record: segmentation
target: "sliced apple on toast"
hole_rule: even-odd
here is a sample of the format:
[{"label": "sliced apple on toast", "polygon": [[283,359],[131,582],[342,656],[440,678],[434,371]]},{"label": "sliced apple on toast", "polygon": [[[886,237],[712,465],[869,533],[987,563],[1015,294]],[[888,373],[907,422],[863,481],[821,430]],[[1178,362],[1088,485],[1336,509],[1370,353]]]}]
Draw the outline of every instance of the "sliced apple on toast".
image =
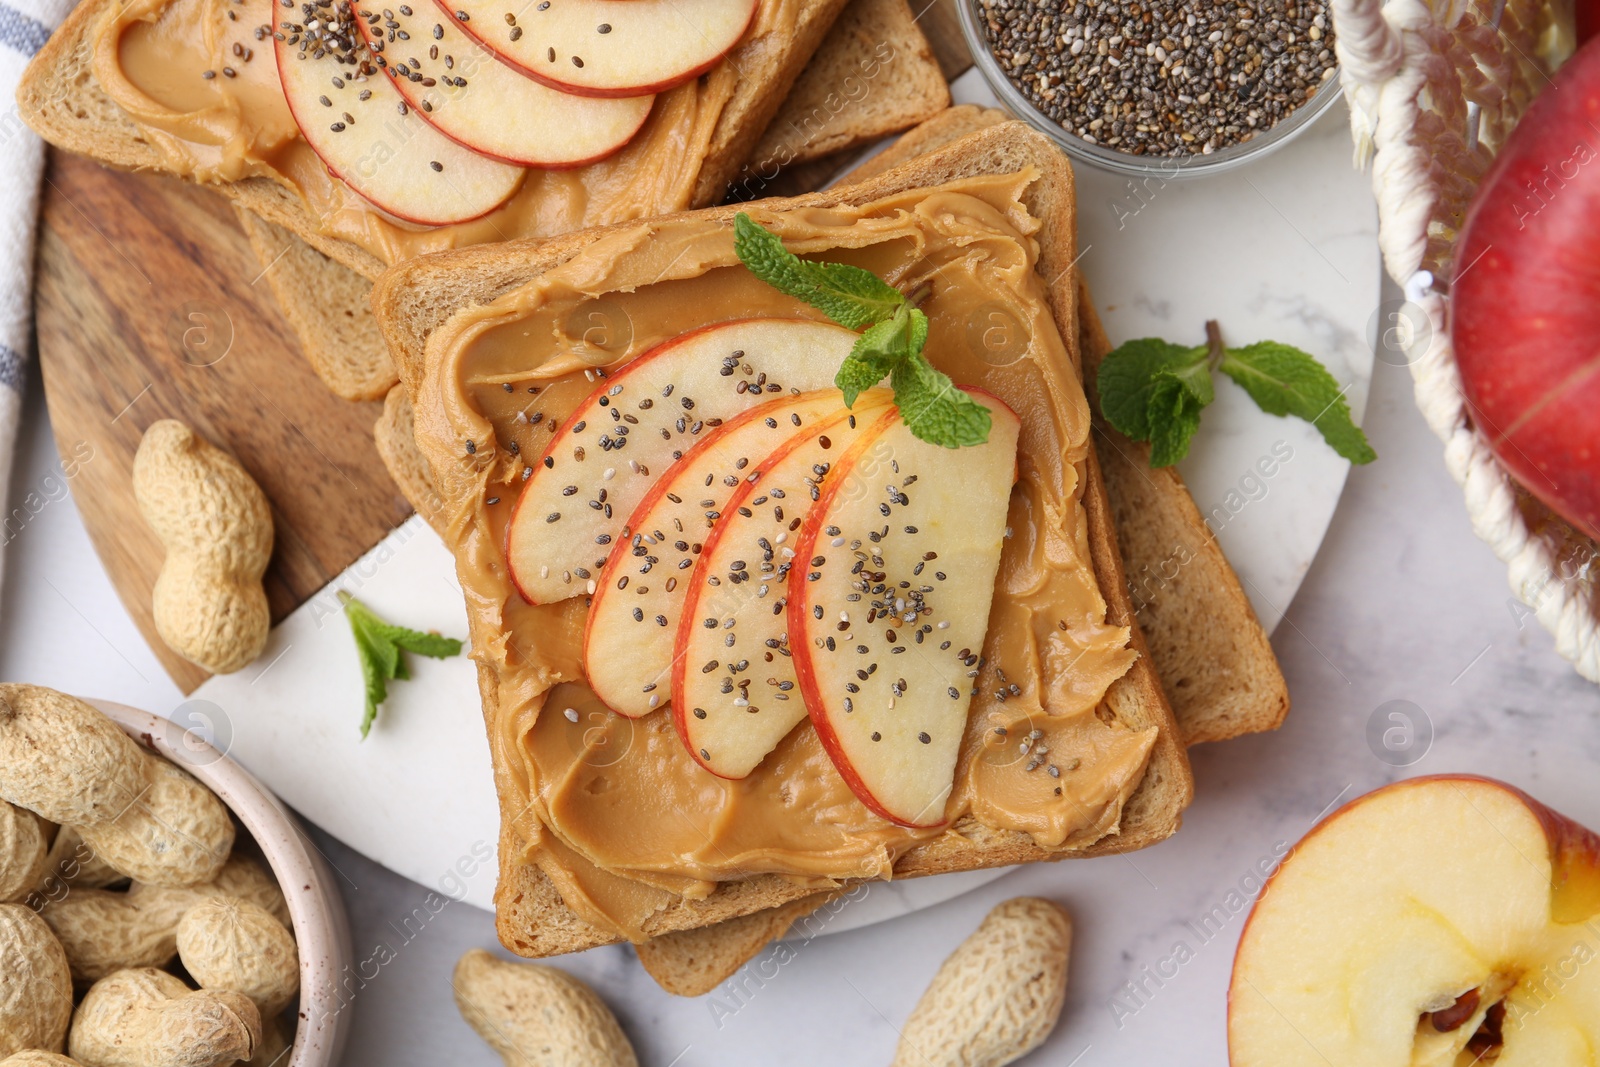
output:
[{"label": "sliced apple on toast", "polygon": [[543,168],[570,168],[605,158],[626,144],[644,124],[655,98],[651,95],[605,99],[573,96],[527,77],[500,60],[461,28],[462,24],[432,4],[420,2],[418,10],[404,4],[397,8],[359,7],[355,21],[371,51],[415,114],[447,137],[475,151],[511,164]]},{"label": "sliced apple on toast", "polygon": [[288,106],[305,140],[335,176],[376,207],[397,218],[424,225],[445,225],[477,219],[500,205],[514,193],[525,176],[525,169],[486,157],[450,139],[417,116],[391,80],[375,66],[347,7],[326,8],[323,25],[310,26],[282,18],[279,25],[283,40],[273,39],[280,79]]},{"label": "sliced apple on toast", "polygon": [[1015,414],[991,395],[963,389],[990,412],[992,425],[986,444],[950,449],[918,439],[900,417],[890,418],[855,442],[830,475],[800,531],[787,608],[790,644],[800,689],[819,737],[854,794],[870,809],[901,826],[932,826],[942,823],[972,694],[972,674],[981,651],[1004,537],[1020,424]]},{"label": "sliced apple on toast", "polygon": [[799,319],[763,318],[724,323],[687,333],[645,352],[611,374],[565,420],[523,488],[507,532],[506,553],[513,581],[529,603],[551,603],[598,589],[596,578],[613,551],[628,541],[627,522],[652,485],[706,433],[738,413],[775,397],[827,388],[858,335],[840,326]]},{"label": "sliced apple on toast", "polygon": [[851,410],[840,408],[833,418],[794,435],[763,462],[759,479],[741,483],[724,505],[722,517],[706,536],[677,628],[671,685],[674,722],[692,757],[713,773],[731,780],[746,777],[807,714],[789,650],[786,601],[799,530],[837,464],[857,440],[890,415],[892,393],[875,388],[860,394]]},{"label": "sliced apple on toast", "polygon": [[1403,780],[1355,799],[1322,821],[1295,846],[1268,880],[1247,921],[1236,953],[1228,1002],[1229,1061],[1236,1067],[1294,1067],[1331,1064],[1385,1067],[1588,1064],[1600,1047],[1600,956],[1600,837],[1507,784],[1464,774]]},{"label": "sliced apple on toast", "polygon": [[485,46],[534,79],[567,93],[598,97],[629,97],[664,91],[701,74],[716,64],[743,36],[757,9],[757,0],[545,0],[508,5],[479,0],[438,0],[438,6]]},{"label": "sliced apple on toast", "polygon": [[[705,540],[730,516],[730,498],[743,486],[764,484],[766,458],[797,436],[815,434],[849,415],[836,388],[782,396],[741,412],[707,433],[654,484],[628,520],[630,539],[611,555],[600,576],[587,619],[583,646],[585,674],[596,695],[620,714],[638,718],[671,700],[673,652],[681,613],[691,590],[705,583],[713,603],[724,584],[750,580],[748,569],[726,577],[694,570]],[[719,617],[708,620],[721,631],[725,621]],[[713,660],[706,665],[716,669],[721,661]]]}]

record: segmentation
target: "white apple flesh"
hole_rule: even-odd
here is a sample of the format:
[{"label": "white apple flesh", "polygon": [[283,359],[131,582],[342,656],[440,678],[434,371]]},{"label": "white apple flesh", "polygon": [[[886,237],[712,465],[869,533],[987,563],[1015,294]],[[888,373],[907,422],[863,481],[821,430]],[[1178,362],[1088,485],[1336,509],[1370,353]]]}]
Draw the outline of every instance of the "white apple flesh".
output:
[{"label": "white apple flesh", "polygon": [[453,141],[416,116],[388,75],[381,72],[371,61],[346,3],[336,8],[317,9],[317,27],[292,21],[286,9],[277,8],[285,39],[274,44],[285,99],[304,138],[333,174],[373,205],[399,219],[425,225],[447,225],[479,218],[507,200],[522,182],[526,170],[484,156]]},{"label": "white apple flesh", "polygon": [[611,99],[572,96],[530,79],[504,63],[461,29],[461,24],[431,4],[418,0],[421,9],[360,7],[356,21],[370,49],[392,71],[402,72],[393,82],[416,115],[453,140],[480,153],[513,164],[542,168],[569,168],[600,160],[624,146],[644,124],[655,97],[648,95]]},{"label": "white apple flesh", "polygon": [[[584,635],[584,671],[594,693],[611,708],[626,717],[643,717],[673,697],[671,670],[680,614],[692,588],[706,582],[713,601],[724,585],[750,579],[750,572],[725,577],[693,570],[705,540],[727,517],[729,499],[739,487],[760,481],[767,457],[795,436],[810,434],[847,415],[838,389],[832,388],[779,397],[737,414],[701,438],[649,491],[626,523],[632,537],[608,558],[591,602]],[[731,647],[718,654],[735,659]],[[723,619],[710,620],[720,630]]]},{"label": "white apple flesh", "polygon": [[534,79],[568,93],[599,97],[635,96],[665,91],[710,69],[741,40],[754,15],[758,0],[521,0],[512,4],[476,0],[438,0],[438,6],[485,46]]},{"label": "white apple flesh", "polygon": [[991,411],[990,439],[982,445],[948,449],[917,439],[897,416],[858,440],[837,463],[801,530],[796,568],[790,573],[788,632],[801,691],[820,739],[855,795],[874,812],[904,826],[934,826],[943,822],[971,698],[971,672],[980,656],[1003,542],[1020,426],[1016,415],[991,395],[965,390]]},{"label": "white apple flesh", "polygon": [[1328,1063],[1384,1067],[1447,1067],[1491,1061],[1499,1067],[1547,1067],[1593,1063],[1600,1032],[1600,838],[1503,783],[1464,775],[1407,780],[1356,799],[1310,831],[1270,880],[1248,919],[1235,959],[1227,1019],[1232,1067],[1323,1067]]},{"label": "white apple flesh", "polygon": [[742,483],[727,501],[721,518],[709,532],[692,575],[692,588],[680,617],[673,653],[672,683],[674,722],[692,757],[713,773],[732,780],[747,777],[807,714],[788,645],[786,598],[798,532],[840,456],[887,415],[893,399],[888,389],[862,392],[851,410],[840,408],[833,419],[794,436],[763,462],[759,479]]},{"label": "white apple flesh", "polygon": [[506,553],[514,583],[529,603],[551,603],[584,594],[613,551],[625,543],[625,523],[654,483],[709,430],[738,413],[777,396],[827,388],[858,335],[839,326],[806,320],[766,318],[734,321],[697,330],[665,342],[610,373],[561,425],[525,484],[507,532]]}]

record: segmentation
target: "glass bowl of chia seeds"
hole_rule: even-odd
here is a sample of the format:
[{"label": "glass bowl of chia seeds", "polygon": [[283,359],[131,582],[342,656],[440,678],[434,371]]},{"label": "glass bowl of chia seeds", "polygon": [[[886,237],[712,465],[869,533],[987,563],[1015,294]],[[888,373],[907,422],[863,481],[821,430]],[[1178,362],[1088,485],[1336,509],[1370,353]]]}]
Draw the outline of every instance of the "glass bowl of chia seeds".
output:
[{"label": "glass bowl of chia seeds", "polygon": [[1072,158],[1116,172],[1172,178],[1207,175],[1231,169],[1281,146],[1310,124],[1340,96],[1328,0],[1270,0],[1248,7],[1240,0],[956,0],[963,30],[977,66],[1005,106],[1056,141]]}]

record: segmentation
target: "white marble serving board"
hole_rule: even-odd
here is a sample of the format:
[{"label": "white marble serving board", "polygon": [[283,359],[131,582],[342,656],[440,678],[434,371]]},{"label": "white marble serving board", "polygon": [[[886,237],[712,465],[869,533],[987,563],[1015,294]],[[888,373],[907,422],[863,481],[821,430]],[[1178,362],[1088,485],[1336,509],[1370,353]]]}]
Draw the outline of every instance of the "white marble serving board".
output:
[{"label": "white marble serving board", "polygon": [[[368,740],[357,735],[363,684],[348,629],[337,611],[336,588],[348,588],[393,622],[464,637],[465,613],[448,552],[419,519],[412,519],[277,628],[259,664],[203,685],[189,706],[229,735],[216,739],[306,817],[381,864],[451,897],[490,908],[494,883],[492,856],[499,820],[473,669],[466,658],[442,662],[412,656],[413,680],[396,684]],[[1198,345],[1206,318],[1218,318],[1230,344],[1271,339],[1303,347],[1322,359],[1342,384],[1358,417],[1365,407],[1379,294],[1374,211],[1366,179],[1351,168],[1346,117],[1341,103],[1299,140],[1256,165],[1217,178],[1146,185],[1078,168],[1081,263],[1113,343],[1148,335]],[[1182,471],[1269,630],[1276,626],[1316,553],[1340,495],[1348,469],[1306,424],[1262,415],[1232,383],[1222,382]],[[999,876],[996,870],[885,885],[828,922],[831,934],[931,906]],[[974,71],[953,86],[959,102],[993,102]],[[1268,477],[1256,466],[1277,452]]]}]

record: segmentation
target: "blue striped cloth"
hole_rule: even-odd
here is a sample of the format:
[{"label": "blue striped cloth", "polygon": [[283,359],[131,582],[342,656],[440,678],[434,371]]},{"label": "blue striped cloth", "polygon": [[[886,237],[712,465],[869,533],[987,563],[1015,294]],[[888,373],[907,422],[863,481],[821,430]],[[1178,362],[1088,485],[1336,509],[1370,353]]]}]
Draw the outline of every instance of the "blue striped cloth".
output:
[{"label": "blue striped cloth", "polygon": [[71,11],[71,0],[0,0],[0,86],[4,86],[4,109],[0,116],[0,502],[5,502],[0,527],[0,578],[4,572],[4,550],[13,528],[3,522],[24,505],[27,487],[10,483],[29,356],[32,351],[32,275],[38,197],[44,155],[42,141],[21,122],[14,100],[15,90],[29,59],[44,45],[52,29]]}]

